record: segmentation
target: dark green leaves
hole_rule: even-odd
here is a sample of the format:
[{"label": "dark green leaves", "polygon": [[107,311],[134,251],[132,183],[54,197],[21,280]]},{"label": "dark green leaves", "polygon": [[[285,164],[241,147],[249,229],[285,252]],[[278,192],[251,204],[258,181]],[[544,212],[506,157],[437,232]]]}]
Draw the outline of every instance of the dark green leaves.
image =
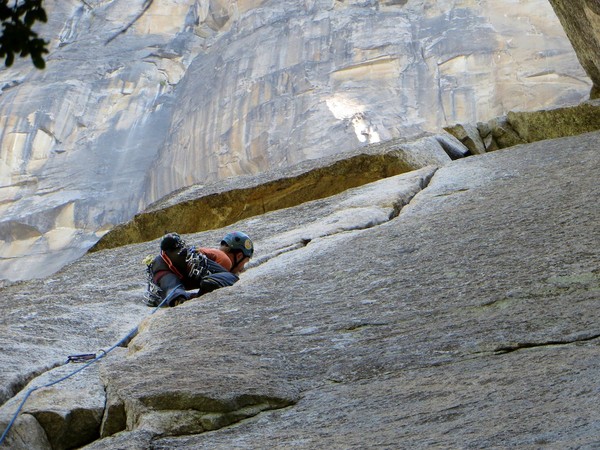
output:
[{"label": "dark green leaves", "polygon": [[34,66],[42,70],[45,66],[45,62],[42,55],[49,52],[46,47],[49,43],[38,37],[38,34],[31,29],[35,22],[47,22],[47,16],[45,11],[42,6],[42,0],[0,0],[0,20],[2,24],[2,33],[0,36],[0,57],[5,58],[5,65],[8,67],[14,63],[15,55],[22,57],[30,55]]}]

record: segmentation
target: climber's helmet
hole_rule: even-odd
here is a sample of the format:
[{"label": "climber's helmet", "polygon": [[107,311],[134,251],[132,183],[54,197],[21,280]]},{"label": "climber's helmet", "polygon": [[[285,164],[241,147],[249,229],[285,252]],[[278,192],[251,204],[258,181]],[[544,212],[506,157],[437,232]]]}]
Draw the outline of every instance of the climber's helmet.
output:
[{"label": "climber's helmet", "polygon": [[229,233],[222,238],[221,244],[228,247],[232,252],[242,252],[245,257],[251,258],[253,254],[254,250],[253,244],[251,240],[248,235],[242,232],[237,231],[235,232]]}]

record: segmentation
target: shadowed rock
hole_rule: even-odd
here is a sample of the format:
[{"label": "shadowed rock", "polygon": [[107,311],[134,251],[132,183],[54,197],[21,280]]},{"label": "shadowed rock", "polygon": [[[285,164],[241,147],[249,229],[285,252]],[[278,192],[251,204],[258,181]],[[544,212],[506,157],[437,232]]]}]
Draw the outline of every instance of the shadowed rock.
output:
[{"label": "shadowed rock", "polygon": [[428,165],[444,165],[452,159],[466,156],[468,150],[451,135],[430,135],[414,140],[393,140],[352,152],[344,157],[339,156],[314,160],[289,168],[277,171],[270,171],[253,177],[240,177],[208,186],[196,185],[176,192],[160,200],[125,224],[119,225],[102,237],[89,251],[94,251],[156,239],[171,230],[177,230],[181,233],[191,233],[226,226],[242,219],[293,206],[312,200],[334,195],[347,189],[384,178],[418,169]]},{"label": "shadowed rock", "polygon": [[479,123],[475,126],[468,124],[459,124],[444,129],[454,136],[469,149],[472,154],[480,154],[516,145],[535,142],[543,140],[576,135],[600,130],[600,101],[588,101],[576,106],[531,112],[510,112],[506,115],[489,121]]},{"label": "shadowed rock", "polygon": [[600,98],[600,41],[598,38],[600,31],[600,4],[594,0],[549,0],[570,40],[583,67],[593,83],[590,95],[591,99]]}]

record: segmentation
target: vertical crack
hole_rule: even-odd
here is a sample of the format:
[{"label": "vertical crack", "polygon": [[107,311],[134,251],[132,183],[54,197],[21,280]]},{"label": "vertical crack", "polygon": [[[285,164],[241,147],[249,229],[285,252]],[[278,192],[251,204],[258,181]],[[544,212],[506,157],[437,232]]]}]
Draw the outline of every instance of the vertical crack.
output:
[{"label": "vertical crack", "polygon": [[409,197],[405,199],[399,199],[393,206],[393,211],[390,213],[389,220],[391,220],[399,216],[401,212],[415,197],[418,194],[427,188],[436,172],[437,172],[438,168],[436,167],[429,173],[425,174],[421,180],[420,179],[419,189],[416,191]]}]

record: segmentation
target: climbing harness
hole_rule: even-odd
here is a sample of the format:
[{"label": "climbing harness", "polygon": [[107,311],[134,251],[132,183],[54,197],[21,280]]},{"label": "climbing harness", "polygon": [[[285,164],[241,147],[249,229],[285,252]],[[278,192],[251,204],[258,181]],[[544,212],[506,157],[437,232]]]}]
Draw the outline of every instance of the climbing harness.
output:
[{"label": "climbing harness", "polygon": [[152,268],[152,264],[154,259],[152,256],[148,256],[143,261],[146,265],[147,289],[143,296],[143,301],[146,306],[154,307],[158,305],[162,302],[162,290],[154,281],[154,274]]},{"label": "climbing harness", "polygon": [[[97,353],[76,354],[68,356],[64,365],[71,363],[85,363],[81,367],[58,379],[43,385],[33,387],[27,390],[14,415],[0,438],[0,445],[3,443],[9,431],[15,422],[29,396],[37,390],[55,385],[73,376],[98,361],[119,346],[124,346],[138,331],[137,325],[123,338],[107,350],[101,350]],[[186,251],[186,260],[189,278],[200,279],[213,274],[209,267],[208,258],[193,247],[185,248],[186,244],[177,233],[168,233],[161,242],[161,256],[171,271],[177,275],[180,279],[184,278],[162,247],[163,242],[167,243],[166,239],[181,252]],[[177,290],[173,290],[162,300],[163,291],[154,281],[152,268],[154,257],[148,255],[143,261],[146,266],[147,284],[147,290],[144,296],[144,303],[149,306],[155,307],[149,315],[153,314],[164,305],[168,305]]]},{"label": "climbing harness", "polygon": [[149,280],[148,279],[147,289],[143,296],[143,302],[148,306],[154,307],[158,305],[162,300],[161,296],[162,290],[152,279],[151,276]]},{"label": "climbing harness", "polygon": [[195,279],[200,279],[210,274],[208,267],[207,257],[203,254],[199,253],[195,248],[191,247],[187,250],[186,262],[188,266],[189,272],[188,274],[190,278]]},{"label": "climbing harness", "polygon": [[[133,336],[138,332],[138,325],[128,333],[128,334],[107,350],[102,350],[97,354],[91,354],[71,355],[63,365],[73,362],[85,362],[85,364],[72,372],[56,380],[43,385],[33,387],[27,390],[22,400],[8,425],[3,433],[0,437],[0,445],[3,443],[9,431],[13,426],[25,403],[31,394],[37,390],[53,386],[69,378],[82,371],[105,356],[116,348],[122,346]],[[171,300],[172,294],[176,293],[174,290],[162,300],[149,315],[153,314],[160,308]]]},{"label": "climbing harness", "polygon": [[[201,279],[212,273],[208,267],[209,264],[206,256],[193,247],[186,248],[186,257],[185,261],[188,269],[188,276],[193,279]],[[163,291],[154,280],[153,264],[154,258],[149,255],[142,261],[146,266],[146,274],[147,288],[142,299],[145,305],[153,307],[162,302],[162,297]],[[183,279],[184,277],[169,257],[165,251],[161,251],[160,256],[168,267],[170,271],[174,273],[179,279]]]},{"label": "climbing harness", "polygon": [[183,276],[171,260],[165,251],[161,251],[160,255],[163,260],[167,265],[169,268],[178,278],[183,279]]}]

